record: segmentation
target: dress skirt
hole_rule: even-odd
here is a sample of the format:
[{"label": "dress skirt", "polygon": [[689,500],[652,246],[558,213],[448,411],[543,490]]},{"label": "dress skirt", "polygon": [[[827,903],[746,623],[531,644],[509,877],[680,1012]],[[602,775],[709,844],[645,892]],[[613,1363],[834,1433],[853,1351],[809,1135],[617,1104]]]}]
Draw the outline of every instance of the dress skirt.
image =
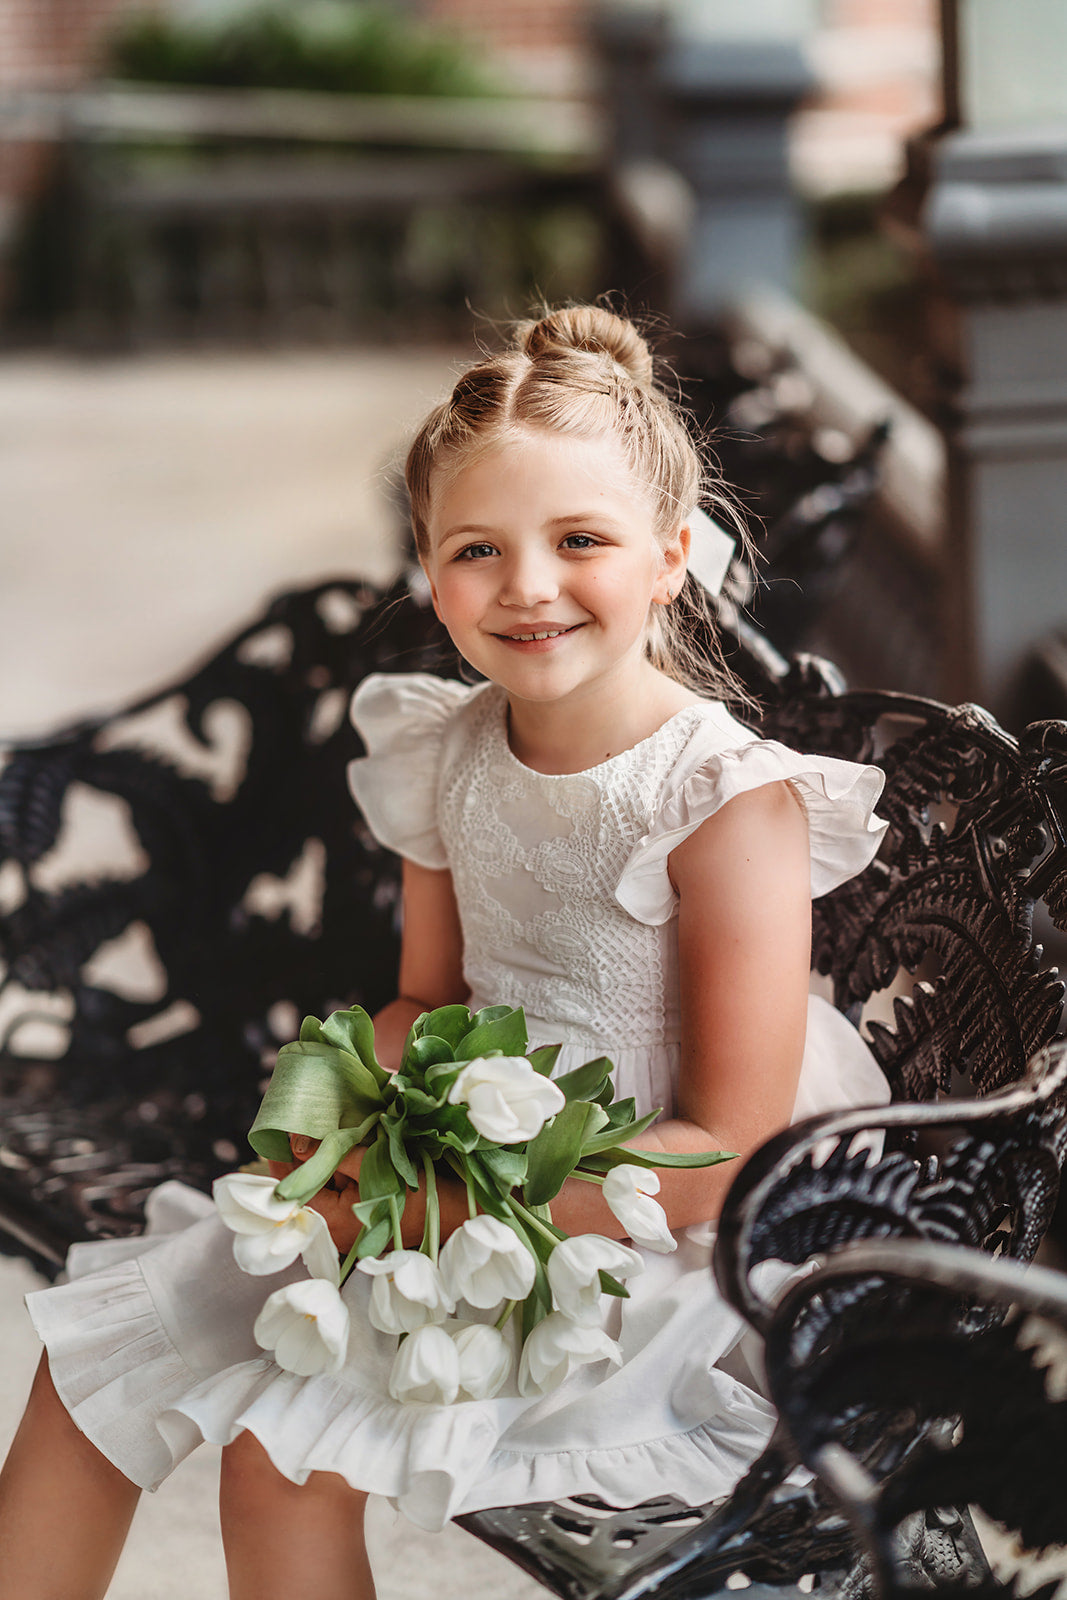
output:
[{"label": "dress skirt", "polygon": [[[764,1446],[774,1426],[774,1410],[759,1389],[757,1342],[718,1293],[710,1265],[714,1231],[710,1224],[681,1230],[673,1255],[642,1251],[644,1272],[629,1280],[630,1299],[610,1301],[606,1329],[620,1344],[623,1363],[586,1365],[545,1397],[523,1398],[512,1383],[493,1399],[444,1406],[395,1402],[386,1387],[397,1341],[373,1329],[366,1315],[371,1281],[355,1272],[342,1290],[352,1318],[348,1355],[339,1374],[300,1377],[284,1371],[254,1342],[252,1326],[267,1295],[307,1274],[301,1263],[268,1278],[245,1275],[233,1260],[233,1237],[205,1195],[170,1182],[149,1198],[147,1233],[140,1239],[75,1245],[68,1263],[69,1282],[28,1296],[31,1318],[48,1351],[53,1381],[77,1426],[131,1481],[152,1490],[203,1440],[224,1446],[247,1428],[286,1477],[300,1484],[313,1471],[337,1472],[356,1488],[384,1494],[417,1525],[434,1530],[462,1512],[592,1493],[619,1507],[663,1493],[697,1505],[727,1494]],[[794,1119],[833,1107],[882,1103],[887,1085],[857,1032],[826,1002],[814,997]],[[616,1052],[616,1092],[652,1109],[656,1090],[673,1076],[669,1046],[650,1052]],[[586,1045],[565,1045],[556,1070],[565,1071],[589,1057]],[[495,1312],[462,1311],[469,1319],[495,1320]]]}]

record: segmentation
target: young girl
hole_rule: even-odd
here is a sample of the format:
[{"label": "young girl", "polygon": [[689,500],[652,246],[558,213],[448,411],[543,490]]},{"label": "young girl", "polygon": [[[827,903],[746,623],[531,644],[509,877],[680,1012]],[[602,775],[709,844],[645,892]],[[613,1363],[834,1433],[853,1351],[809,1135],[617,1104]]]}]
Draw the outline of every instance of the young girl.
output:
[{"label": "young girl", "polygon": [[[599,308],[576,308],[518,327],[511,350],[473,366],[419,431],[406,467],[416,540],[436,611],[465,660],[488,681],[474,687],[421,675],[372,677],[356,693],[352,711],[369,753],[350,772],[356,798],[377,838],[404,857],[404,930],[398,997],[376,1019],[381,1059],[395,1066],[412,1019],[444,1003],[522,1005],[533,1045],[564,1041],[557,1073],[601,1053],[615,1061],[615,1093],[665,1115],[639,1142],[648,1149],[749,1151],[792,1119],[830,1106],[884,1101],[886,1086],[859,1037],[833,1008],[808,996],[811,900],[866,866],[878,845],[878,771],[762,742],[735,719],[680,669],[671,627],[686,571],[702,469],[684,426],[655,382],[648,348],[631,324]],[[48,1351],[0,1486],[0,1600],[84,1600],[105,1593],[140,1487],[155,1487],[202,1438],[223,1445],[221,1516],[233,1600],[313,1593],[322,1600],[373,1596],[361,1524],[367,1491],[383,1493],[426,1528],[473,1509],[591,1492],[618,1506],[667,1492],[696,1504],[726,1494],[768,1438],[774,1419],[747,1359],[741,1324],[718,1297],[709,1264],[714,1222],[735,1166],[665,1171],[660,1194],[674,1250],[641,1250],[645,1268],[606,1315],[622,1362],[592,1361],[545,1397],[523,1397],[513,1385],[491,1400],[440,1406],[395,1403],[386,1386],[395,1343],[367,1322],[368,1277],[355,1272],[344,1288],[354,1327],[342,1373],[303,1378],[281,1370],[253,1341],[256,1311],[284,1277],[250,1278],[234,1265],[231,1236],[204,1198],[158,1191],[145,1240],[77,1248],[68,1284],[30,1296],[31,1313]],[[569,1180],[552,1209],[566,1231],[624,1235],[596,1187]],[[359,1151],[316,1202],[342,1251],[353,1241]],[[442,1185],[444,1234],[466,1218],[466,1197]],[[405,1234],[417,1242],[422,1221],[416,1197],[405,1210]]]}]

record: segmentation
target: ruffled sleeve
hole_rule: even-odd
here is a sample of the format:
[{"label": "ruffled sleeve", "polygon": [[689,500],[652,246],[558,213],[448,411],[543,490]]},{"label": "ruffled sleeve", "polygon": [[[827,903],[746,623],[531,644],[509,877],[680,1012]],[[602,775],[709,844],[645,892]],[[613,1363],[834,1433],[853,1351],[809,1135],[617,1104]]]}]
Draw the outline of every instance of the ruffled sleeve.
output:
[{"label": "ruffled sleeve", "polygon": [[784,779],[791,784],[807,813],[811,854],[811,893],[816,899],[863,870],[874,857],[888,825],[874,811],[885,781],[880,769],[835,758],[798,753],[777,742],[754,738],[726,750],[713,748],[719,734],[714,724],[707,724],[695,734],[667,780],[650,830],[635,846],[624,867],[615,893],[619,903],[640,922],[651,925],[666,923],[674,913],[678,900],[668,875],[667,864],[671,851],[734,796]]},{"label": "ruffled sleeve", "polygon": [[437,824],[437,780],[443,745],[452,718],[481,689],[427,674],[371,674],[354,693],[349,712],[368,752],[348,765],[349,788],[378,842],[417,864],[436,870],[449,865]]}]

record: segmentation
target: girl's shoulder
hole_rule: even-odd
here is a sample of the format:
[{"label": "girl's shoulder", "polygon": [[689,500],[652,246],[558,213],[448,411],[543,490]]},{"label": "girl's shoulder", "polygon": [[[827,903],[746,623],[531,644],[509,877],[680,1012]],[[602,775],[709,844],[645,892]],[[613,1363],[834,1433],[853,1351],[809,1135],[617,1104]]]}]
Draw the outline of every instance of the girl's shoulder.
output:
[{"label": "girl's shoulder", "polygon": [[797,751],[777,741],[764,739],[736,719],[719,702],[703,702],[670,721],[685,721],[685,737],[660,787],[651,824],[631,852],[615,892],[621,905],[640,921],[656,925],[670,919],[678,903],[667,872],[670,853],[732,799],[783,782],[789,785],[806,814],[811,860],[811,894],[816,898],[860,872],[873,859],[887,826],[874,812],[884,784],[884,774],[876,767]]}]

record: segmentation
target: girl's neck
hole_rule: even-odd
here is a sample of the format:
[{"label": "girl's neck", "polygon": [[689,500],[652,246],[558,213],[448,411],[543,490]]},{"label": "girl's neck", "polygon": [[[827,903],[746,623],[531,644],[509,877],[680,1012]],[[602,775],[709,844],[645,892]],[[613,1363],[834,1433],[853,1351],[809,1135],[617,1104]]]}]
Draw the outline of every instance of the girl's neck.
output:
[{"label": "girl's neck", "polygon": [[676,713],[699,700],[697,695],[649,665],[639,693],[603,693],[558,701],[538,702],[509,698],[508,735],[510,748],[518,760],[534,771],[554,775],[586,771],[630,749],[653,734]]}]

